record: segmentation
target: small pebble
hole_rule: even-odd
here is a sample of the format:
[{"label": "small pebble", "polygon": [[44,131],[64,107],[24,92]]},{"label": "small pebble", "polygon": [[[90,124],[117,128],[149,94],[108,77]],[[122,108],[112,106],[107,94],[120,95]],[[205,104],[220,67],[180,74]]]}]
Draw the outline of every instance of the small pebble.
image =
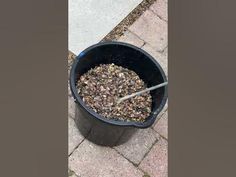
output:
[{"label": "small pebble", "polygon": [[118,119],[124,121],[136,121],[143,122],[150,115],[151,111],[151,105],[152,101],[151,96],[149,92],[143,93],[142,95],[133,97],[118,104],[117,103],[118,98],[128,95],[146,88],[145,84],[139,77],[135,72],[123,67],[112,64],[102,64],[91,69],[80,77],[77,83],[78,94],[81,96],[84,103],[94,111],[106,118],[111,119]]}]

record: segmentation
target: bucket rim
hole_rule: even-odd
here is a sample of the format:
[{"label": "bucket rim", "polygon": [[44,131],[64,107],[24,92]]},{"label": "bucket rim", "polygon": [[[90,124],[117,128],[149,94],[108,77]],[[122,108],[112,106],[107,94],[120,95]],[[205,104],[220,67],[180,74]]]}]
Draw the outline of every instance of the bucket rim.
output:
[{"label": "bucket rim", "polygon": [[119,45],[131,48],[145,55],[149,59],[153,62],[153,63],[158,69],[159,70],[164,81],[165,83],[167,80],[167,78],[162,68],[158,62],[152,56],[142,49],[131,44],[115,41],[110,41],[108,42],[102,42],[92,45],[89,47],[83,50],[75,59],[73,63],[72,67],[70,71],[70,88],[76,104],[81,107],[94,118],[108,124],[118,126],[132,127],[141,128],[147,128],[151,126],[155,121],[157,117],[157,116],[162,110],[166,103],[168,95],[168,91],[167,86],[164,86],[164,93],[163,98],[160,104],[161,105],[154,110],[153,110],[147,121],[141,122],[129,121],[125,121],[112,119],[108,119],[102,116],[91,109],[87,106],[85,104],[79,95],[77,91],[76,84],[75,79],[76,81],[75,74],[75,70],[79,62],[79,59],[84,56],[87,52],[92,50],[98,47],[109,45]]}]

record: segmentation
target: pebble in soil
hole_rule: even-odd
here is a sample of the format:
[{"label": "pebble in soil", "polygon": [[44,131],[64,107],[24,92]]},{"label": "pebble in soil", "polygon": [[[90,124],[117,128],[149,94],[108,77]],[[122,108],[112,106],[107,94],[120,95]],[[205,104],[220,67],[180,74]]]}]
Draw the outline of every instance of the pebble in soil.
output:
[{"label": "pebble in soil", "polygon": [[97,113],[108,119],[119,119],[125,121],[138,121],[143,122],[150,115],[151,111],[151,102],[152,104],[151,96],[149,92],[147,92],[124,101],[119,104],[117,104],[118,97],[119,98],[147,88],[145,84],[134,71],[128,69],[114,64],[102,64],[91,69],[80,77],[77,83],[78,92],[85,104]]}]

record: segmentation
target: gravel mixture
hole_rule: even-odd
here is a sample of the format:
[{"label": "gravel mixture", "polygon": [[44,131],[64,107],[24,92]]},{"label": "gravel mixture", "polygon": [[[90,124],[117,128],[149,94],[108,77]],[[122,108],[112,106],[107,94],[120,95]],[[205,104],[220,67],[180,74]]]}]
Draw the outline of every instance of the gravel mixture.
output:
[{"label": "gravel mixture", "polygon": [[117,65],[113,64],[102,64],[90,70],[79,78],[77,85],[78,93],[82,98],[85,104],[97,113],[108,119],[118,119],[126,121],[138,121],[143,122],[150,115],[151,111],[151,105],[152,101],[151,96],[149,92],[143,93],[142,95],[134,97],[117,104],[118,98],[122,97],[141,90],[145,89],[146,87],[145,83],[143,82],[135,72]]}]

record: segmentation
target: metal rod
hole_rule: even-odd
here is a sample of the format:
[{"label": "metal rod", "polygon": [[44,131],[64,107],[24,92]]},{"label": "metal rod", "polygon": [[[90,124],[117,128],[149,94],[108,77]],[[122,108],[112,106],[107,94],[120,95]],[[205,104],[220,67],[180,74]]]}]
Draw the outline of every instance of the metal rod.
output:
[{"label": "metal rod", "polygon": [[118,99],[117,104],[121,103],[123,101],[139,95],[146,92],[157,89],[158,88],[165,86],[169,83],[168,82],[164,82],[164,83],[154,86],[151,87],[141,91],[133,93],[130,95],[128,95]]}]

